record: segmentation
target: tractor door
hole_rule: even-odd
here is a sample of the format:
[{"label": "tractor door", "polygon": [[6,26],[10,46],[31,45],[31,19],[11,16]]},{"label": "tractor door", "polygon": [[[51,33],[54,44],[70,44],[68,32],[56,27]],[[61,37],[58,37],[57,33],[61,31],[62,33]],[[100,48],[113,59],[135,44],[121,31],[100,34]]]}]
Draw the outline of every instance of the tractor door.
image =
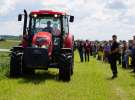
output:
[{"label": "tractor door", "polygon": [[63,34],[62,32],[63,40],[63,46],[61,47],[65,47],[65,43],[64,42],[69,33],[69,29],[68,18],[67,16],[63,16]]},{"label": "tractor door", "polygon": [[68,18],[65,16],[63,16],[63,38],[67,36],[69,32],[69,31]]},{"label": "tractor door", "polygon": [[61,17],[61,25],[60,29],[61,27],[60,31],[61,29],[61,34],[57,36],[53,35],[54,39],[53,37],[54,43],[55,50],[56,49],[60,49],[64,47],[64,41],[68,35],[69,31],[68,18],[68,17],[64,15],[64,16]]}]

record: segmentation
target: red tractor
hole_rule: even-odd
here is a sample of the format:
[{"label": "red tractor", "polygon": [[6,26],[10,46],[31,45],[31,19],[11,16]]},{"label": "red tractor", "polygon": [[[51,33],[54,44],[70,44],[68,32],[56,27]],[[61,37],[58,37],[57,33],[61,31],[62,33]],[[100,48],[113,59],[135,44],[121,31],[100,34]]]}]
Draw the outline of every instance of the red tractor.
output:
[{"label": "red tractor", "polygon": [[73,47],[74,43],[74,39],[73,35],[69,33],[69,21],[72,22],[74,21],[74,16],[67,15],[66,13],[59,12],[48,10],[33,11],[28,15],[26,10],[24,10],[24,14],[19,14],[18,17],[18,21],[22,21],[22,17],[24,16],[23,35],[22,41],[20,45],[11,49],[11,53],[10,68],[10,76],[12,77],[16,77],[25,74],[31,74],[35,72],[35,69],[43,69],[47,70],[49,68],[58,68],[59,70],[59,78],[62,80],[66,81],[70,81],[71,77],[73,73],[74,57]]}]

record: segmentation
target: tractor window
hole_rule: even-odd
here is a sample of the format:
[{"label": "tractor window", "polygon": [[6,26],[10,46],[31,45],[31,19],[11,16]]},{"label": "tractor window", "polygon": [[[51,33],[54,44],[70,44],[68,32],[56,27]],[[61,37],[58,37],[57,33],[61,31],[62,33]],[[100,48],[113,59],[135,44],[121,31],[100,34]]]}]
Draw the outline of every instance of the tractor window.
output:
[{"label": "tractor window", "polygon": [[[35,18],[32,18],[32,23],[31,27],[32,31],[32,34],[34,34],[38,32],[44,31],[49,32],[53,34],[55,34],[53,30],[55,29],[59,30],[59,33],[61,33],[61,23],[59,18],[49,17],[39,17]],[[49,25],[50,30],[47,30],[48,26],[48,22],[50,22],[50,27]],[[53,31],[50,31],[51,30]]]},{"label": "tractor window", "polygon": [[64,33],[62,34],[67,35],[65,34],[69,33],[68,24],[68,18],[64,16],[63,19],[63,31]]}]

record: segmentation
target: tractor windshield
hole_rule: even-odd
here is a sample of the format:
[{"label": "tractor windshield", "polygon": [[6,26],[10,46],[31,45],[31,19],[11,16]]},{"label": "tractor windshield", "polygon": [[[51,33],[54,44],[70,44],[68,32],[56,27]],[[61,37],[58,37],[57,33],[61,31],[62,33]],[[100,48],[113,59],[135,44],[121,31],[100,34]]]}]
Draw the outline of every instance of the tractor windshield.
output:
[{"label": "tractor windshield", "polygon": [[61,34],[61,22],[59,17],[56,17],[52,16],[54,17],[50,16],[41,16],[37,17],[32,17],[31,24],[31,28],[32,32],[31,30],[32,34],[36,34],[38,32],[42,32],[43,31],[51,33],[53,35],[57,35]]}]

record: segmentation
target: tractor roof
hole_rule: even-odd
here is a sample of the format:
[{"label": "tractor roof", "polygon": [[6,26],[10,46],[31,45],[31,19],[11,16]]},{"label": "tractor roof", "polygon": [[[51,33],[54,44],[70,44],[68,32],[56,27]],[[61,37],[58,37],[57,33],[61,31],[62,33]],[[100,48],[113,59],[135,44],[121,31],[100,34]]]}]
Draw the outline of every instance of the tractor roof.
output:
[{"label": "tractor roof", "polygon": [[66,15],[66,13],[60,12],[49,10],[40,10],[38,11],[32,11],[31,14],[45,14],[56,15],[54,14],[62,15]]}]

